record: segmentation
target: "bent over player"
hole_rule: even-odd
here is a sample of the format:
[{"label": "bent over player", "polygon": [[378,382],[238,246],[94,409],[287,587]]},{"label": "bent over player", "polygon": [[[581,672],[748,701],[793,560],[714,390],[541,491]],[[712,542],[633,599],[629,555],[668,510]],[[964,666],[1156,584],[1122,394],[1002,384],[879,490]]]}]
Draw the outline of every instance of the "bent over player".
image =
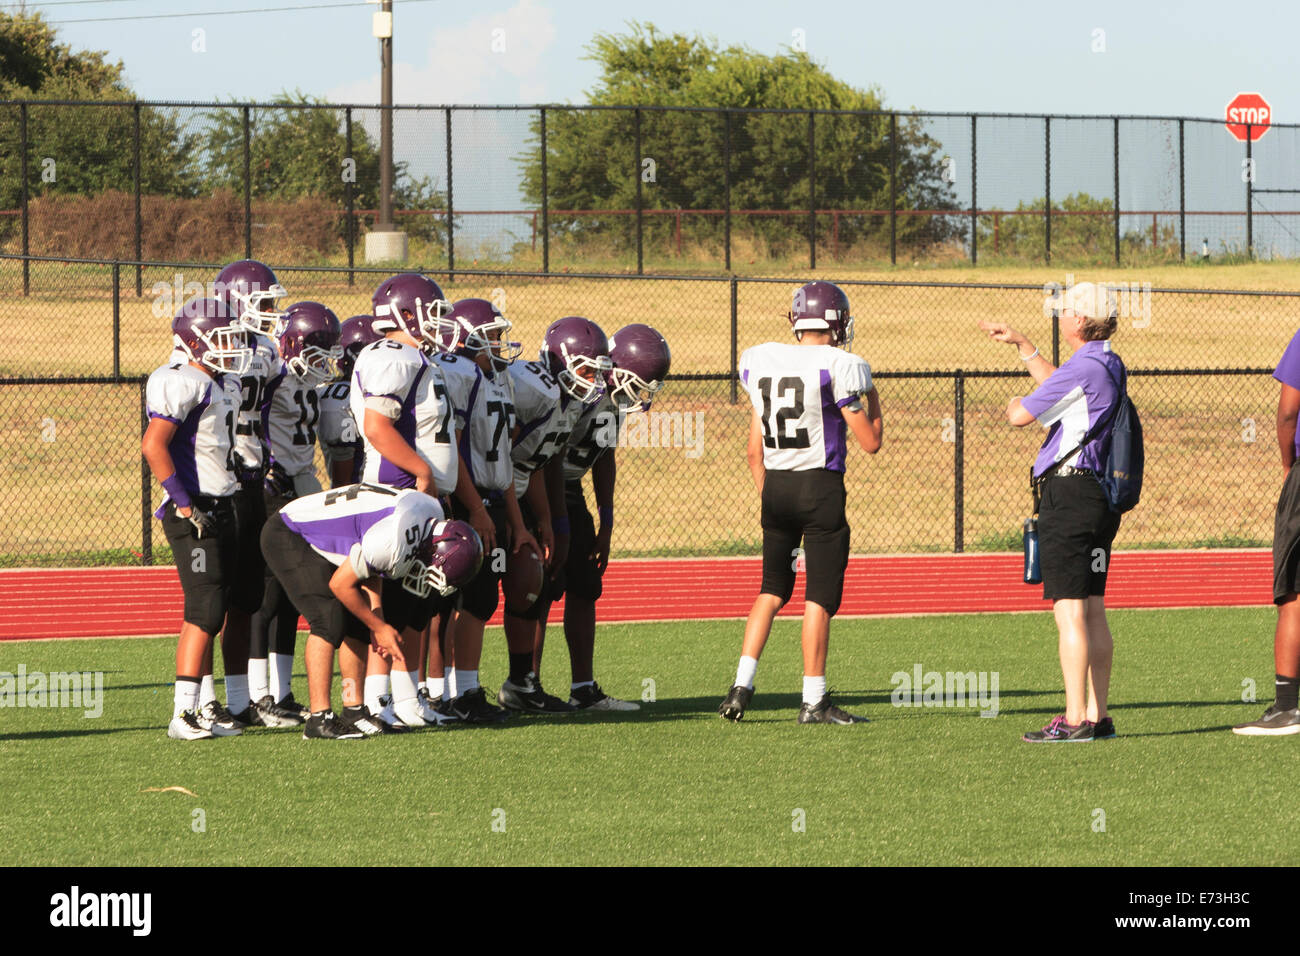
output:
[{"label": "bent over player", "polygon": [[850,724],[860,719],[831,704],[826,689],[825,671],[830,623],[840,604],[849,549],[849,528],[845,514],[846,431],[851,431],[863,449],[874,455],[882,443],[882,415],[867,362],[852,353],[853,323],[846,294],[832,283],[816,281],[797,289],[789,317],[797,340],[794,344],[771,342],[750,348],[740,357],[739,374],[754,407],[746,457],[762,500],[763,564],[761,589],[746,622],[742,652],[735,682],[718,711],[723,718],[740,721],[753,695],[755,671],[775,617],[793,593],[796,560],[801,540],[806,554],[805,608],[802,627],[804,678],[799,723]]}]

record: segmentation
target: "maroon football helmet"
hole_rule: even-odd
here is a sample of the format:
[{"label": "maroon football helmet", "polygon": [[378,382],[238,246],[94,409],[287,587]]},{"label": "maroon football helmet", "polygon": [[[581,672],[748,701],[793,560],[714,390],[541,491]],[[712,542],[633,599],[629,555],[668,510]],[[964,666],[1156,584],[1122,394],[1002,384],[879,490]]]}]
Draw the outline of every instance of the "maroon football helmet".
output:
[{"label": "maroon football helmet", "polygon": [[614,366],[608,375],[611,396],[620,407],[629,412],[648,410],[655,395],[661,390],[671,365],[671,355],[667,342],[659,332],[648,325],[636,323],[619,330],[609,339],[609,354]]},{"label": "maroon football helmet", "polygon": [[172,324],[175,347],[181,350],[192,360],[215,372],[229,372],[240,376],[250,367],[254,350],[248,345],[246,329],[224,302],[214,298],[194,298],[186,302],[177,313]]},{"label": "maroon football helmet", "polygon": [[[444,320],[444,333],[439,338],[439,346],[447,351],[458,351],[474,359],[483,352],[489,355],[493,368],[498,372],[504,371],[522,351],[521,343],[506,340],[505,336],[513,326],[492,302],[479,298],[469,298],[456,301]],[[455,330],[448,330],[447,322],[455,323]]]},{"label": "maroon football helmet", "polygon": [[341,328],[335,313],[321,303],[310,301],[294,303],[286,310],[279,342],[280,355],[290,371],[311,388],[336,378],[338,372],[338,363],[342,356],[342,349],[339,343]]},{"label": "maroon football helmet", "polygon": [[812,330],[829,331],[832,335],[834,344],[847,349],[851,347],[854,332],[848,299],[845,293],[835,284],[824,281],[814,281],[804,285],[795,292],[789,318],[797,337],[800,332]]},{"label": "maroon football helmet", "polygon": [[613,367],[609,354],[609,343],[603,331],[591,320],[577,316],[569,316],[557,320],[549,326],[543,338],[539,359],[567,394],[585,404],[595,403],[605,392],[607,375]]},{"label": "maroon football helmet", "polygon": [[440,341],[447,326],[444,318],[451,308],[439,286],[429,278],[417,273],[404,273],[390,277],[380,284],[372,298],[374,317],[373,329],[381,333],[394,330],[406,331],[423,349],[432,351],[440,347]]},{"label": "maroon football helmet", "polygon": [[373,315],[360,315],[352,317],[341,323],[339,344],[343,353],[338,361],[339,379],[350,379],[356,357],[364,347],[383,338],[382,334],[374,330],[373,325],[375,320]]},{"label": "maroon football helmet", "polygon": [[419,550],[402,574],[402,585],[406,590],[422,599],[427,598],[434,589],[444,596],[449,595],[472,580],[479,572],[483,556],[482,542],[478,535],[468,523],[458,520],[444,520],[433,523],[431,531],[421,543]]},{"label": "maroon football helmet", "polygon": [[279,284],[274,272],[262,262],[249,259],[230,263],[221,270],[214,283],[214,296],[226,304],[245,328],[278,339],[283,314],[278,307],[279,301],[287,296],[286,290]]}]

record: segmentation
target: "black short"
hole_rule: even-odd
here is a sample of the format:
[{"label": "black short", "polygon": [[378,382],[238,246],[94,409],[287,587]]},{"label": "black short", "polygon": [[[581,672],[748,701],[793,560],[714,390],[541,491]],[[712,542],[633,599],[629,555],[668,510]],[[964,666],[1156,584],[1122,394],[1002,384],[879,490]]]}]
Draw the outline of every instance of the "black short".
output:
[{"label": "black short", "polygon": [[399,581],[383,578],[381,590],[382,614],[384,621],[399,631],[409,628],[418,632],[423,631],[428,625],[433,616],[440,610],[445,599],[435,591],[426,599],[421,599],[406,589]]},{"label": "black short", "polygon": [[1300,593],[1300,468],[1293,466],[1288,472],[1280,494],[1275,516],[1275,530],[1273,544],[1274,573],[1273,601],[1280,605],[1288,596]]},{"label": "black short", "polygon": [[570,540],[565,564],[553,573],[546,594],[550,601],[558,601],[566,592],[595,603],[603,593],[602,575],[592,556],[596,541],[596,529],[580,481],[568,481],[565,486],[565,499],[570,527]]},{"label": "black short", "polygon": [[230,606],[232,585],[238,566],[238,530],[232,497],[195,496],[191,503],[214,517],[217,527],[216,536],[196,537],[196,529],[190,520],[179,516],[174,502],[168,502],[162,520],[164,533],[171,547],[184,595],[184,622],[198,627],[208,635],[215,635],[221,631],[226,613]]},{"label": "black short", "polygon": [[1094,477],[1087,474],[1048,478],[1041,486],[1038,526],[1044,599],[1052,601],[1104,595],[1113,541],[1119,526],[1119,515],[1111,511],[1105,492]]},{"label": "black short", "polygon": [[238,538],[237,549],[238,556],[231,584],[231,605],[251,616],[262,606],[265,568],[260,546],[260,535],[266,519],[266,509],[261,482],[241,486],[233,497]]},{"label": "black short", "polygon": [[[496,610],[499,600],[499,585],[504,567],[504,557],[508,544],[508,525],[504,498],[496,498],[489,501],[486,506],[489,517],[493,524],[496,541],[494,552],[484,554],[480,570],[474,579],[457,591],[456,606],[480,621],[487,622]],[[452,499],[454,517],[469,522],[469,513],[458,499]]]},{"label": "black short", "polygon": [[846,495],[842,472],[822,469],[800,471],[766,471],[762,496],[763,562],[761,593],[777,595],[784,604],[792,596],[801,541],[805,567],[805,600],[816,603],[833,616],[840,606],[849,550],[850,532],[845,513]]},{"label": "black short", "polygon": [[268,519],[262,532],[261,545],[266,564],[279,582],[288,598],[307,620],[310,633],[328,640],[331,645],[338,647],[345,637],[368,641],[367,627],[340,603],[328,585],[337,568],[313,550],[303,538],[289,529],[278,514]]}]

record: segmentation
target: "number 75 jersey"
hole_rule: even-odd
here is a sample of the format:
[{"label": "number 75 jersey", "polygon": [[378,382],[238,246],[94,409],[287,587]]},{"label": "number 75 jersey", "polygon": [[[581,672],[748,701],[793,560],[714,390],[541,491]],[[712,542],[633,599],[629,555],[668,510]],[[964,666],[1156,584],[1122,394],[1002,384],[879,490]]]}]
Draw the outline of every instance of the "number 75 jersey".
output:
[{"label": "number 75 jersey", "polygon": [[873,387],[869,364],[860,357],[831,345],[806,345],[772,342],[752,347],[741,354],[739,374],[759,418],[762,426],[764,467],[768,470],[791,471],[823,469],[841,472],[845,471],[846,427],[841,409],[858,401]]}]

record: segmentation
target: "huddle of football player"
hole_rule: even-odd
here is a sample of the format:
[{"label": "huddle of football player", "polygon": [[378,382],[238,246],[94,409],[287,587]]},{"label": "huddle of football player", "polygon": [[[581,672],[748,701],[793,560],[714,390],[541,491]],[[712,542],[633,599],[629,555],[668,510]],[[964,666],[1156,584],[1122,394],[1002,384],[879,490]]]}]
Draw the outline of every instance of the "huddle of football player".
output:
[{"label": "huddle of football player", "polygon": [[[171,360],[151,375],[147,387],[149,422],[141,449],[166,494],[159,512],[185,594],[170,737],[184,739],[238,735],[246,726],[303,726],[308,738],[349,739],[447,723],[498,723],[514,711],[549,714],[638,708],[602,693],[592,674],[596,611],[613,525],[614,453],[622,414],[646,410],[669,372],[667,341],[649,326],[633,324],[609,339],[595,323],[576,315],[548,327],[537,361],[517,361],[522,346],[506,338],[513,326],[494,303],[474,297],[450,303],[435,282],[414,272],[392,276],[375,289],[371,313],[342,322],[322,303],[305,301],[279,308],[287,292],[266,264],[244,259],[219,272],[212,297],[191,299],[175,314]],[[567,590],[565,627],[572,677],[568,701],[544,692],[538,674],[549,606]],[[504,593],[508,673],[492,704],[478,679],[484,632]],[[294,701],[291,682],[299,614],[307,619],[308,707]],[[226,704],[217,698],[211,661],[218,634],[225,666]],[[592,469],[601,525],[598,532],[583,498],[581,477]],[[342,708],[336,715],[329,697],[336,653],[343,682]],[[319,440],[331,490],[322,490],[313,463]]]}]

